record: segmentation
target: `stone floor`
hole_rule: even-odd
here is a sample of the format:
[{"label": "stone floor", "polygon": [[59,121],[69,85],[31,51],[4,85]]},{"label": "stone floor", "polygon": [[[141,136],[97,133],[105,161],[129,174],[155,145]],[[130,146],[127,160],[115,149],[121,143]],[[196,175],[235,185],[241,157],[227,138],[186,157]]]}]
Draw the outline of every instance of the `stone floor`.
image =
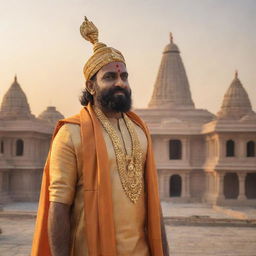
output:
[{"label": "stone floor", "polygon": [[[171,253],[170,256],[256,256],[256,228],[248,227],[230,227],[218,226],[214,227],[188,226],[170,226],[166,226]],[[30,251],[35,218],[31,214],[26,215],[25,213],[35,212],[37,207],[36,204],[26,203],[15,204],[4,206],[4,211],[0,213],[0,226],[2,230],[2,234],[0,234],[0,256],[28,256]],[[256,208],[250,208],[246,209],[240,208],[232,209],[232,212],[227,214],[227,209],[215,209],[206,205],[198,204],[178,204],[162,203],[164,215],[169,217],[176,216],[190,217],[193,216],[208,216],[211,218],[236,218],[236,213],[241,212],[251,218],[256,219]],[[230,216],[234,213],[234,217]],[[22,216],[18,213],[23,213]]]},{"label": "stone floor", "polygon": [[206,227],[184,226],[167,226],[168,240],[170,248],[170,256],[256,256],[256,228],[232,227]]},{"label": "stone floor", "polygon": [[[162,202],[162,206],[163,214],[166,217],[175,217],[179,216],[180,217],[201,216],[207,216],[213,218],[233,218],[230,216],[226,216],[228,215],[223,212],[214,210],[211,206],[205,204],[195,203],[186,203],[188,204]],[[256,211],[255,209],[255,213],[256,215]]]},{"label": "stone floor", "polygon": [[0,226],[2,230],[2,234],[0,234],[0,256],[28,256],[30,252],[31,246],[32,237],[34,226],[35,218],[17,217],[0,217]]}]

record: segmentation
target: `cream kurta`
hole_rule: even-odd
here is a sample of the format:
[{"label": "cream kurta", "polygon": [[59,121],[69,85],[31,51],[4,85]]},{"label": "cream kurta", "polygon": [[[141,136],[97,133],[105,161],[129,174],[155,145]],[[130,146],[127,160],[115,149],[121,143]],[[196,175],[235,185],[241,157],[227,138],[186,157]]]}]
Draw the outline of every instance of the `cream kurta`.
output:
[{"label": "cream kurta", "polygon": [[[50,201],[59,202],[71,205],[71,256],[87,256],[87,247],[85,243],[83,200],[83,188],[82,165],[81,157],[82,153],[81,143],[80,126],[73,124],[65,124],[60,129],[53,142],[50,163]],[[139,199],[135,204],[131,202],[124,192],[121,183],[117,167],[115,154],[111,140],[109,136],[102,127],[102,130],[107,149],[109,162],[109,167],[111,175],[113,210],[115,227],[117,251],[117,256],[148,256],[149,253],[144,229],[145,223],[145,195],[143,191]],[[122,118],[118,119],[111,118],[110,121],[117,132],[123,145],[129,154],[131,153],[131,139],[125,123]],[[145,164],[147,148],[147,140],[145,135],[141,128],[134,124],[143,152],[143,160]]]}]

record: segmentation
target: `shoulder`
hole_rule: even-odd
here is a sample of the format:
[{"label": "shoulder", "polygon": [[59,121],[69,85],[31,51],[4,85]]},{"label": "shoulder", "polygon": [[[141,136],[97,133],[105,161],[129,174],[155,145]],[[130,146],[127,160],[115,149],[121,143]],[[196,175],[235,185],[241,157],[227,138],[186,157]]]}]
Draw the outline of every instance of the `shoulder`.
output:
[{"label": "shoulder", "polygon": [[55,128],[54,135],[52,136],[56,136],[55,135],[59,137],[61,136],[65,136],[72,135],[72,133],[76,132],[79,130],[80,124],[80,114],[78,114],[62,119],[59,120]]},{"label": "shoulder", "polygon": [[78,124],[70,123],[66,123],[61,127],[72,136],[73,135],[80,134],[80,125]]},{"label": "shoulder", "polygon": [[71,123],[64,123],[59,129],[55,137],[54,136],[53,144],[59,143],[64,144],[71,146],[80,142],[80,125]]},{"label": "shoulder", "polygon": [[80,122],[80,114],[76,114],[76,115],[71,116],[67,118],[60,120],[60,122],[69,123],[78,124],[79,126]]},{"label": "shoulder", "polygon": [[80,133],[80,125],[72,123],[64,123],[60,128],[58,131],[57,135],[55,136],[72,136],[73,134]]}]

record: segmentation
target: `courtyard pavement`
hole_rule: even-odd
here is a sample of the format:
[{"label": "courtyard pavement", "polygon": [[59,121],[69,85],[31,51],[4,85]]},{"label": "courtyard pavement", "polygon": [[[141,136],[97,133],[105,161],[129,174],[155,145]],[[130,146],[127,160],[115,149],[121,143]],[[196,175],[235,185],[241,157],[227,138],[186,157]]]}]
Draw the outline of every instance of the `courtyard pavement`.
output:
[{"label": "courtyard pavement", "polygon": [[[240,227],[232,226],[232,220],[256,220],[256,208],[229,208],[217,207],[213,208],[203,204],[179,204],[163,202],[162,205],[164,216],[168,218],[181,218],[188,219],[192,217],[203,218],[210,218],[211,220],[226,219],[231,221],[229,227],[217,224],[216,226],[202,226],[195,224],[177,225],[168,224],[166,227],[171,254],[171,256],[256,256],[256,230],[255,226],[251,227],[246,225]],[[0,235],[0,256],[28,256],[30,252],[36,213],[37,205],[33,203],[12,203],[4,206],[3,210],[0,214],[0,227],[3,231]]]}]

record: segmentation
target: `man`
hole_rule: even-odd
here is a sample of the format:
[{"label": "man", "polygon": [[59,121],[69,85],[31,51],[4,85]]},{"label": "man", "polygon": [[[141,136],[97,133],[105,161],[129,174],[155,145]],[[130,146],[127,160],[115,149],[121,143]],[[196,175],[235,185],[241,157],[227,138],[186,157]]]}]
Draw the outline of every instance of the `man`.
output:
[{"label": "man", "polygon": [[32,256],[66,256],[71,255],[80,256],[155,256],[168,255],[168,249],[163,224],[161,228],[161,209],[158,194],[157,179],[152,150],[150,136],[144,123],[131,110],[131,91],[128,81],[128,75],[123,55],[117,50],[98,42],[98,31],[94,24],[85,19],[80,29],[82,36],[94,45],[94,55],[85,63],[84,72],[86,80],[86,88],[80,101],[84,106],[79,115],[59,121],[55,130],[51,147],[44,171],[40,200],[32,251]]}]

